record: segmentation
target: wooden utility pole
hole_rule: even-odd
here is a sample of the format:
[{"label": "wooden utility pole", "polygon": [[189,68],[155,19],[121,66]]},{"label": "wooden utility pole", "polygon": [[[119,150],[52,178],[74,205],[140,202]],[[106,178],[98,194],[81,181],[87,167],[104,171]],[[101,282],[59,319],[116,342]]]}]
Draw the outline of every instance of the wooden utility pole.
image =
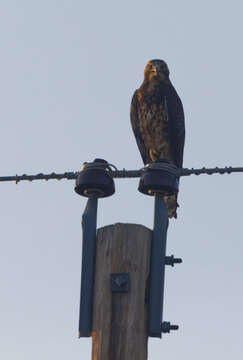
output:
[{"label": "wooden utility pole", "polygon": [[109,164],[105,160],[95,159],[94,163],[88,163],[80,173],[76,180],[75,190],[78,194],[89,197],[82,219],[83,239],[81,287],[79,329],[79,337],[93,337],[92,360],[147,360],[147,352],[148,336],[161,338],[162,333],[168,333],[172,330],[177,330],[178,326],[163,320],[163,309],[165,265],[172,265],[181,261],[173,256],[166,257],[166,245],[168,222],[168,213],[163,198],[165,193],[173,194],[178,192],[178,182],[174,168],[164,161],[156,165],[152,164],[143,171],[138,188],[141,193],[155,195],[155,206],[153,231],[141,225],[133,224],[118,224],[106,226],[96,231],[96,227],[98,198],[110,196],[116,192]]},{"label": "wooden utility pole", "polygon": [[147,345],[148,341],[147,320],[148,313],[147,302],[148,281],[150,265],[150,251],[152,235],[152,231],[142,225],[117,223],[119,224],[106,226],[98,230],[97,238],[93,312],[92,335],[92,360],[147,360]]}]

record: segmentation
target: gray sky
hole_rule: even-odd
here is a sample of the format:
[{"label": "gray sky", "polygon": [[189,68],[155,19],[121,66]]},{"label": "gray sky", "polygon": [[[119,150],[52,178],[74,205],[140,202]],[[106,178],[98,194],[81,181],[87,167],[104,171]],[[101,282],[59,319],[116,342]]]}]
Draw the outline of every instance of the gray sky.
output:
[{"label": "gray sky", "polygon": [[[130,128],[129,109],[132,92],[141,84],[146,61],[153,58],[161,58],[167,61],[171,72],[171,78],[184,104],[187,129],[184,167],[221,166],[242,166],[242,119],[243,109],[241,84],[243,80],[242,21],[242,1],[89,1],[66,0],[18,1],[0,1],[0,36],[1,58],[0,62],[1,128],[1,176],[27,173],[77,171],[83,162],[103,157],[121,168],[135,169],[141,167],[142,163]],[[80,218],[86,201],[73,192],[73,181],[59,181],[1,184],[1,220],[0,276],[1,280],[0,314],[1,322],[0,351],[4,360],[90,359],[91,354],[91,339],[77,339],[79,302],[81,255],[81,237]],[[164,336],[162,341],[155,339],[149,341],[149,359],[154,360],[163,356],[172,359],[241,358],[243,351],[242,339],[243,263],[242,224],[243,174],[185,177],[181,180],[179,219],[170,223],[167,252],[183,258],[184,264],[166,271],[165,320],[180,324],[180,331]],[[98,225],[102,226],[116,222],[136,222],[152,227],[153,200],[137,192],[138,180],[116,180],[116,195],[99,203]]]}]

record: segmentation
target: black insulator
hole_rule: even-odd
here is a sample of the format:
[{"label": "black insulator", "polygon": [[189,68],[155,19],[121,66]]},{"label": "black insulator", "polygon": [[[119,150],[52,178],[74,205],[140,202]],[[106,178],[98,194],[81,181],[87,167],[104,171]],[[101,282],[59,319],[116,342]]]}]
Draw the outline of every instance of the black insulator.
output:
[{"label": "black insulator", "polygon": [[[173,165],[171,165],[167,160],[162,160],[158,162],[160,163],[153,163],[144,168],[143,172],[140,179],[138,190],[142,193],[149,195],[153,195],[158,192],[170,195],[178,193],[179,186],[177,174],[175,170]],[[158,165],[156,164],[160,165],[158,167],[153,165]]]},{"label": "black insulator", "polygon": [[101,198],[110,196],[114,194],[115,188],[114,181],[109,172],[109,166],[108,162],[102,159],[95,159],[93,163],[84,164],[83,168],[78,174],[77,179],[76,177],[75,192],[79,194],[86,197],[94,197]]}]

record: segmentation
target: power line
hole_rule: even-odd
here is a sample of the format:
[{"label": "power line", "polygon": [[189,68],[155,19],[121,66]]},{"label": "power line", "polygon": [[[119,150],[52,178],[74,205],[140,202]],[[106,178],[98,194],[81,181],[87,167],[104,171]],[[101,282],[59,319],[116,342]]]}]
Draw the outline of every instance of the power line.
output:
[{"label": "power line", "polygon": [[[75,180],[80,172],[71,172],[57,173],[53,172],[48,174],[39,173],[35,175],[27,175],[27,174],[11,176],[0,176],[0,182],[14,181],[14,182],[18,183],[22,181],[46,180],[47,181],[53,179],[60,180],[64,179],[69,180]],[[237,172],[243,172],[243,167],[227,167],[221,168],[217,167],[213,168],[207,168],[203,167],[198,169],[191,168],[191,169],[187,168],[179,169],[177,174],[180,176],[185,176],[207,174],[207,175],[218,174],[229,174]],[[124,169],[120,170],[112,170],[108,172],[114,178],[138,178],[142,175],[143,169],[135,170],[129,170]]]}]

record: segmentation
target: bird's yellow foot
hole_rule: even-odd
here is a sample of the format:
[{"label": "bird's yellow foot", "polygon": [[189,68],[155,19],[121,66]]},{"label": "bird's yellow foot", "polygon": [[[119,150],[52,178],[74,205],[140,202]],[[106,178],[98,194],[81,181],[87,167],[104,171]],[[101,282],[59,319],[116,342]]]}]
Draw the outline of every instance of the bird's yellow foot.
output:
[{"label": "bird's yellow foot", "polygon": [[151,149],[149,149],[149,154],[150,158],[152,161],[156,161],[159,155],[156,151],[157,150]]}]

